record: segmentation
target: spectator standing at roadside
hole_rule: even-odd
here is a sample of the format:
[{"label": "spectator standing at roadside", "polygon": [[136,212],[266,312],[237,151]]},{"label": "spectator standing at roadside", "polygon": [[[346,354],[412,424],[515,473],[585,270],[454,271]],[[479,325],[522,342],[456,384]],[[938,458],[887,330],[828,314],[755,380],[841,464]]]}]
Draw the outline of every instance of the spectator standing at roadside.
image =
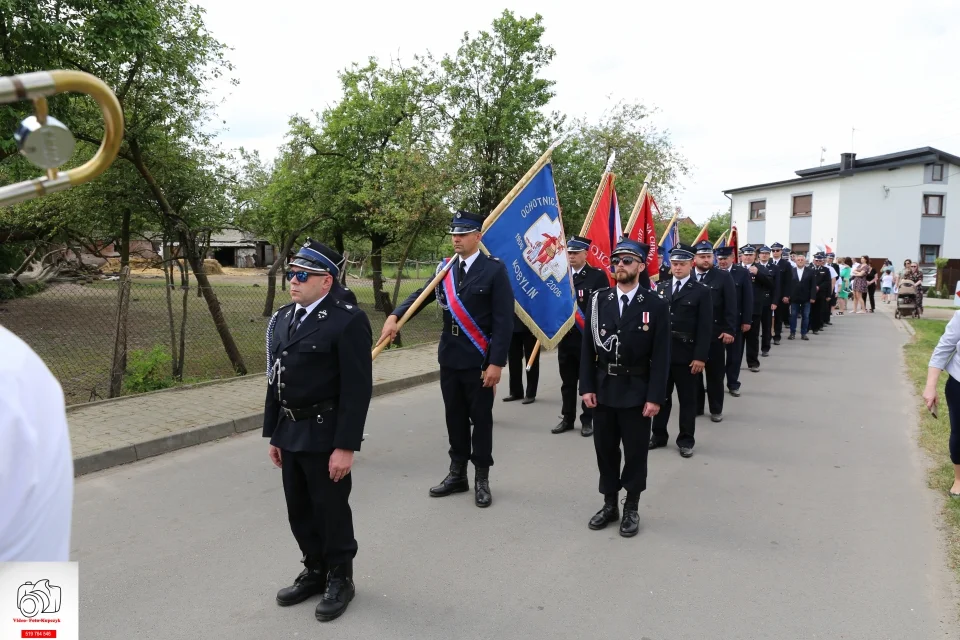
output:
[{"label": "spectator standing at roadside", "polygon": [[945,387],[945,393],[951,427],[949,439],[949,448],[951,460],[954,465],[955,478],[949,493],[953,499],[960,499],[960,356],[957,351],[960,346],[960,311],[957,311],[947,325],[929,360],[927,382],[922,396],[928,409],[935,410],[938,400],[938,392],[937,385],[941,371],[947,371],[948,377]]},{"label": "spectator standing at roadside", "polygon": [[867,287],[866,295],[864,297],[864,308],[866,311],[866,306],[867,298],[869,298],[870,307],[869,312],[872,313],[875,311],[875,293],[878,282],[878,272],[872,267],[869,256],[864,255],[862,258],[866,266],[865,279]]}]

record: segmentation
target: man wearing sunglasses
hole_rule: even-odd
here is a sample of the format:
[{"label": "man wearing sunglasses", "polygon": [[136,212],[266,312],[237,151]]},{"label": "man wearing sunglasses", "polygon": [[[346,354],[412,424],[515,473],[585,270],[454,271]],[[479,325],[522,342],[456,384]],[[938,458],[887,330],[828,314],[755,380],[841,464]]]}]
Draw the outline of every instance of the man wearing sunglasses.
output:
[{"label": "man wearing sunglasses", "polygon": [[371,326],[366,315],[357,305],[352,293],[336,284],[344,260],[336,251],[309,238],[289,263],[286,275],[293,303],[278,310],[271,319],[267,334],[269,366],[262,436],[270,438],[269,457],[281,471],[290,527],[302,552],[305,567],[292,586],[281,589],[275,598],[282,607],[300,603],[313,595],[323,593],[314,613],[318,620],[329,621],[342,615],[355,593],[352,562],[358,550],[349,503],[354,452],[360,450],[364,426],[372,394]]},{"label": "man wearing sunglasses", "polygon": [[[665,397],[668,377],[671,327],[668,302],[658,293],[640,286],[640,274],[644,271],[648,248],[644,244],[622,237],[612,253],[610,260],[615,269],[616,288],[602,288],[593,294],[585,323],[581,357],[580,390],[583,402],[594,411],[594,442],[600,478],[599,489],[604,496],[604,507],[589,520],[589,529],[598,530],[619,519],[619,491],[626,488],[623,518],[620,525],[620,536],[633,537],[639,530],[638,504],[640,495],[646,488],[648,446],[651,433],[651,419],[656,416]],[[621,444],[624,463],[621,471]]]},{"label": "man wearing sunglasses", "polygon": [[775,273],[779,278],[779,291],[780,297],[777,301],[777,306],[774,315],[773,345],[780,345],[783,325],[789,325],[790,311],[790,299],[788,293],[790,289],[793,276],[793,265],[789,259],[789,248],[784,256],[784,245],[776,241],[771,247],[772,251],[772,261]]},{"label": "man wearing sunglasses", "polygon": [[712,422],[721,422],[724,399],[724,379],[726,371],[726,346],[734,343],[740,318],[737,303],[737,290],[732,276],[725,270],[714,267],[715,253],[712,244],[708,241],[702,241],[696,245],[696,267],[692,275],[696,280],[710,287],[713,307],[713,324],[712,339],[708,359],[705,367],[706,387],[705,391],[701,382],[698,386],[698,415],[702,414],[704,407],[708,403]]},{"label": "man wearing sunglasses", "polygon": [[[498,258],[486,255],[479,249],[484,216],[466,211],[458,211],[454,216],[449,230],[456,255],[445,280],[431,292],[415,313],[422,311],[432,300],[437,300],[443,312],[443,325],[438,351],[441,390],[444,402],[451,463],[448,475],[428,492],[434,498],[469,491],[467,476],[468,461],[473,461],[475,469],[475,505],[482,508],[490,506],[492,499],[489,482],[489,471],[492,464],[492,411],[495,385],[500,381],[502,368],[506,365],[514,326],[514,295],[507,269]],[[411,294],[387,319],[383,327],[380,340],[393,340],[398,332],[397,323],[426,287]]]}]

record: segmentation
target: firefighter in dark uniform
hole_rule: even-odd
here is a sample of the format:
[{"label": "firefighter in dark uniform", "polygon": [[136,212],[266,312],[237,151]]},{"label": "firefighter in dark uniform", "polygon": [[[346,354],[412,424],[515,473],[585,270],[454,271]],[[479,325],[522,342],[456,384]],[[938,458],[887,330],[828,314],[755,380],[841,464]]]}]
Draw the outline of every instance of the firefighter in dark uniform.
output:
[{"label": "firefighter in dark uniform", "polygon": [[712,422],[722,422],[724,395],[723,391],[726,361],[726,346],[734,342],[739,318],[737,306],[737,292],[732,276],[727,271],[714,267],[715,254],[712,244],[708,241],[702,241],[696,245],[696,267],[692,274],[694,278],[710,287],[713,307],[713,327],[710,351],[705,369],[706,379],[706,390],[702,383],[698,384],[698,415],[703,414],[704,405],[708,403]]},{"label": "firefighter in dark uniform", "polygon": [[779,296],[774,318],[773,345],[780,345],[783,325],[789,326],[790,312],[790,303],[789,294],[793,277],[793,265],[789,259],[789,250],[784,251],[784,246],[776,241],[771,247],[772,251],[772,262],[779,277]]},{"label": "firefighter in dark uniform", "polygon": [[[514,326],[514,297],[511,282],[505,266],[498,258],[484,254],[479,247],[484,216],[466,211],[457,211],[449,229],[457,256],[450,272],[457,304],[453,306],[446,296],[443,283],[431,292],[417,312],[422,311],[432,300],[437,300],[443,310],[443,324],[438,351],[441,390],[443,396],[451,462],[449,473],[440,484],[429,489],[430,496],[441,497],[470,490],[467,475],[468,460],[475,466],[475,505],[488,508],[492,501],[489,480],[489,469],[493,465],[492,442],[494,387],[500,380],[502,368],[506,365]],[[422,288],[411,294],[386,320],[379,340],[393,339],[397,332],[397,322],[422,292]],[[465,311],[467,317],[458,315],[457,308]],[[478,335],[470,329],[478,329]]]},{"label": "firefighter in dark uniform", "polygon": [[760,321],[761,325],[760,342],[760,357],[768,357],[771,346],[773,327],[773,316],[782,304],[780,291],[781,281],[779,269],[771,260],[771,248],[763,244],[758,251],[759,259],[756,263],[758,267],[763,267],[771,277],[772,283],[771,299],[761,310]]},{"label": "firefighter in dark uniform", "polygon": [[813,271],[815,275],[814,281],[817,288],[815,302],[811,305],[810,316],[810,327],[814,335],[825,329],[825,321],[828,317],[829,311],[829,301],[832,296],[832,281],[833,271],[826,264],[826,254],[818,251],[814,256]]},{"label": "firefighter in dark uniform", "polygon": [[739,397],[741,384],[739,379],[743,356],[743,337],[745,332],[749,330],[753,321],[753,290],[750,273],[743,267],[733,262],[734,247],[730,246],[718,247],[715,252],[718,259],[718,268],[725,270],[732,276],[736,287],[738,320],[734,342],[726,346],[726,384],[732,396]]},{"label": "firefighter in dark uniform", "polygon": [[[619,490],[626,489],[623,517],[620,526],[620,536],[635,536],[639,529],[638,503],[641,492],[646,488],[648,447],[652,418],[656,416],[665,397],[669,369],[670,317],[668,302],[658,293],[641,287],[639,276],[644,269],[648,250],[646,245],[622,237],[611,254],[611,263],[615,268],[617,287],[601,289],[593,294],[586,320],[581,359],[580,390],[584,403],[594,409],[594,441],[600,477],[599,490],[604,496],[604,507],[589,520],[589,528],[597,530],[619,519]],[[621,443],[623,447],[624,465],[621,472]]]},{"label": "firefighter in dark uniform", "polygon": [[[580,368],[583,331],[575,324],[562,339],[558,347],[559,372],[561,377],[562,415],[561,421],[550,433],[558,434],[573,429],[575,424],[577,401],[581,403],[581,436],[588,437],[593,435],[593,410],[585,405],[577,392]],[[585,318],[588,311],[589,299],[594,291],[609,286],[609,281],[603,271],[587,264],[587,252],[591,243],[590,239],[574,235],[567,241],[567,250],[578,307]]]},{"label": "firefighter in dark uniform", "polygon": [[676,442],[681,456],[688,458],[693,455],[697,400],[697,386],[709,354],[713,324],[712,317],[713,310],[710,288],[690,277],[693,266],[694,248],[688,245],[680,244],[671,250],[669,257],[673,276],[660,282],[657,291],[669,302],[671,319],[671,363],[665,399],[660,411],[653,419],[652,432],[648,448],[653,449],[666,446],[668,441],[667,427],[671,414],[673,390],[676,386],[679,406],[679,432]]},{"label": "firefighter in dark uniform", "polygon": [[744,333],[744,339],[746,359],[749,370],[755,372],[759,371],[760,343],[761,332],[766,333],[766,345],[769,350],[770,321],[770,314],[772,302],[774,298],[776,278],[772,271],[768,268],[755,262],[756,251],[753,247],[748,245],[741,249],[742,266],[746,269],[750,277],[753,296],[752,322],[749,330]]},{"label": "firefighter in dark uniform", "polygon": [[372,396],[371,326],[366,315],[356,304],[351,292],[336,283],[343,261],[342,255],[322,244],[309,238],[289,263],[286,275],[293,302],[274,313],[267,331],[268,383],[264,413],[263,436],[270,438],[269,457],[280,468],[290,527],[303,555],[304,570],[290,586],[280,590],[275,599],[283,607],[301,602],[315,594],[324,593],[314,613],[318,620],[329,621],[343,614],[355,593],[352,562],[358,550],[349,503],[354,452],[360,450],[366,416]]}]

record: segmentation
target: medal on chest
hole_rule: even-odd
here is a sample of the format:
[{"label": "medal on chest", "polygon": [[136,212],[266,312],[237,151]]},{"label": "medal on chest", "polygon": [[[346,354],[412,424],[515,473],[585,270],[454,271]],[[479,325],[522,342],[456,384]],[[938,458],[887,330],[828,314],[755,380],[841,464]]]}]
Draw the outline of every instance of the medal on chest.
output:
[{"label": "medal on chest", "polygon": [[649,312],[644,311],[642,315],[642,323],[643,321],[642,330],[645,331],[649,331]]}]

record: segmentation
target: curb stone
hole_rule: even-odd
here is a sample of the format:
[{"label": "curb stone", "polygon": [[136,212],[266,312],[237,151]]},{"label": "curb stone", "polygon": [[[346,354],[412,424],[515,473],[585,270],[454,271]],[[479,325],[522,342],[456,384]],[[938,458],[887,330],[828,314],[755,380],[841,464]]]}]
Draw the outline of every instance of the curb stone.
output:
[{"label": "curb stone", "polygon": [[[127,445],[94,453],[74,459],[74,476],[77,477],[164,454],[181,449],[260,429],[262,425],[263,412],[214,424],[206,425],[131,445]],[[373,397],[396,392],[438,380],[441,372],[437,370],[402,378],[373,384]]]}]

